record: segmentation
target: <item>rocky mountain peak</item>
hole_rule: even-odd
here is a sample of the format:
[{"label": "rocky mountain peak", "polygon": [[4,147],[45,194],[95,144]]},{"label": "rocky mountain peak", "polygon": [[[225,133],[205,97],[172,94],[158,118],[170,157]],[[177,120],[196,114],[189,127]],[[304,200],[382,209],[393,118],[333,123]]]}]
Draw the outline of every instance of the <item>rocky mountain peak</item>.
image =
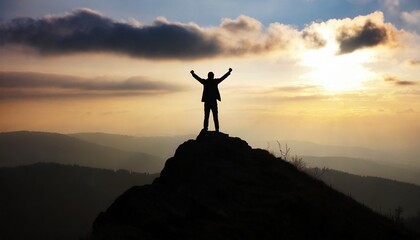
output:
[{"label": "rocky mountain peak", "polygon": [[92,239],[240,239],[412,239],[401,229],[391,221],[379,215],[348,197],[335,191],[321,182],[298,170],[292,164],[275,157],[265,150],[253,149],[244,141],[239,138],[231,137],[226,134],[213,132],[201,132],[195,140],[189,140],[179,146],[174,156],[168,159],[160,176],[153,184],[131,188],[114,201],[108,210],[100,214],[93,225]]}]

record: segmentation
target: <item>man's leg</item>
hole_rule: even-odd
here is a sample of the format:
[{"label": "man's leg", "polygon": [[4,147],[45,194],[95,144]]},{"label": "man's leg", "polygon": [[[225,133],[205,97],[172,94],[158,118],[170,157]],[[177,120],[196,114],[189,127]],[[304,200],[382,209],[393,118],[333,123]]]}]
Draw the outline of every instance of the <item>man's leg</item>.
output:
[{"label": "man's leg", "polygon": [[210,111],[210,104],[207,102],[205,102],[204,105],[204,124],[203,129],[207,131],[208,129],[208,123]]},{"label": "man's leg", "polygon": [[217,101],[215,101],[212,105],[212,112],[215,128],[216,132],[219,132],[219,125],[218,114],[218,110]]}]

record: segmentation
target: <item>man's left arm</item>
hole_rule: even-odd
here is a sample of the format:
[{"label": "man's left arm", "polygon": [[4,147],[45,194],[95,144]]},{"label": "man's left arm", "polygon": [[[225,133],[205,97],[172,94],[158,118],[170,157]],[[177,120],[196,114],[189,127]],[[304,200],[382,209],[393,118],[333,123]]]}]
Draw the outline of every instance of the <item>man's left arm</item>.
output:
[{"label": "man's left arm", "polygon": [[219,79],[218,78],[218,83],[220,83],[224,80],[231,74],[232,70],[232,68],[229,68],[229,71],[225,74]]}]

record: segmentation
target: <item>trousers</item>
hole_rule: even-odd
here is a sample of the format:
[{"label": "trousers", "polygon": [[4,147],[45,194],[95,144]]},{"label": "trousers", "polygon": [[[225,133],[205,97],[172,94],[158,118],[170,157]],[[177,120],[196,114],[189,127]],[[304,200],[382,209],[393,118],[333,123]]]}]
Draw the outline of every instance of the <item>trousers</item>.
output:
[{"label": "trousers", "polygon": [[215,100],[213,101],[206,101],[204,104],[204,129],[207,130],[208,128],[209,119],[210,111],[211,109],[212,113],[214,122],[215,130],[218,131],[219,131],[218,111],[217,101]]}]

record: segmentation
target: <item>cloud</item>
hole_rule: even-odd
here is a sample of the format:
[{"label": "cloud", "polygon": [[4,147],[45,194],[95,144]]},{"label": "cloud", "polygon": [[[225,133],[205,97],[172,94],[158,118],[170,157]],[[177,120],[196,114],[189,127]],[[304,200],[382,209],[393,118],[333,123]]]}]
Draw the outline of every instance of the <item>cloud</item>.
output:
[{"label": "cloud", "polygon": [[417,83],[413,81],[400,80],[398,81],[393,82],[397,85],[403,86],[407,86],[416,85]]},{"label": "cloud", "polygon": [[45,55],[51,55],[92,52],[108,52],[128,55],[132,57],[162,59],[170,58],[177,59],[191,59],[230,55],[257,54],[273,51],[288,49],[298,44],[306,43],[311,46],[318,47],[324,45],[321,37],[314,32],[300,31],[290,26],[278,23],[271,24],[266,28],[257,20],[247,16],[240,16],[235,19],[223,19],[219,27],[201,27],[193,23],[184,24],[171,22],[163,18],[157,18],[152,25],[143,25],[133,19],[126,21],[116,21],[94,10],[83,8],[61,15],[49,15],[42,18],[16,18],[7,22],[0,23],[0,46],[14,44],[28,46]]},{"label": "cloud", "polygon": [[413,10],[415,11],[407,12],[403,12],[401,13],[401,17],[406,23],[413,24],[419,24],[420,22],[420,10]]},{"label": "cloud", "polygon": [[237,19],[231,19],[227,18],[223,20],[220,26],[221,28],[233,33],[238,33],[255,32],[259,32],[261,31],[263,27],[261,23],[255,19],[252,18],[244,15],[240,15]]},{"label": "cloud", "polygon": [[329,96],[318,94],[314,94],[312,95],[307,95],[289,96],[278,96],[274,97],[274,95],[272,98],[279,102],[294,102],[311,101],[315,101],[326,100],[330,98]]},{"label": "cloud", "polygon": [[382,0],[382,2],[385,7],[390,13],[394,13],[398,11],[399,11],[400,5],[400,0]]},{"label": "cloud", "polygon": [[332,19],[322,22],[314,22],[305,26],[301,32],[303,37],[310,42],[316,47],[321,48],[327,45],[335,49],[336,47],[339,54],[344,54],[351,53],[360,49],[369,48],[373,48],[378,46],[382,46],[390,48],[394,48],[399,46],[400,36],[406,32],[402,31],[398,31],[392,24],[385,22],[384,15],[381,11],[377,11],[370,14],[359,16],[352,18],[336,19]]},{"label": "cloud", "polygon": [[[295,56],[300,52],[309,49],[315,49],[325,47],[331,41],[338,41],[340,53],[349,53],[361,48],[374,47],[380,45],[389,45],[395,42],[397,31],[391,24],[384,22],[383,12],[377,12],[364,16],[359,16],[353,19],[334,19],[324,22],[311,23],[300,29],[293,26],[275,22],[265,26],[259,21],[248,16],[242,15],[234,19],[224,18],[218,27],[203,27],[193,23],[186,23],[172,22],[162,17],[158,18],[151,24],[145,25],[133,19],[125,21],[117,21],[108,17],[101,13],[90,9],[83,8],[61,15],[50,15],[39,18],[16,18],[10,21],[0,23],[0,47],[10,45],[22,45],[32,48],[45,55],[58,55],[78,53],[103,52],[121,54],[139,58],[164,59],[198,59],[216,57],[232,57],[252,54],[291,53]],[[324,32],[332,31],[335,38]]]},{"label": "cloud", "polygon": [[394,85],[401,86],[408,86],[417,85],[417,82],[413,81],[401,80],[395,77],[386,77],[385,76],[384,81],[393,83]]},{"label": "cloud", "polygon": [[411,108],[406,108],[408,109],[398,110],[397,109],[396,113],[403,114],[410,114],[417,113],[419,112]]},{"label": "cloud", "polygon": [[329,100],[330,96],[323,94],[321,89],[319,86],[311,85],[290,85],[286,86],[273,86],[267,89],[263,90],[254,90],[251,94],[252,97],[262,101],[271,100],[278,102],[293,102],[310,101]]},{"label": "cloud", "polygon": [[59,54],[83,52],[111,52],[124,54],[136,57],[161,58],[193,58],[209,56],[217,54],[221,51],[218,40],[208,36],[196,26],[191,24],[180,24],[172,23],[159,19],[151,25],[145,26],[139,26],[139,24],[120,22],[115,21],[98,12],[88,9],[78,9],[69,13],[57,16],[51,15],[39,19],[27,18],[17,18],[0,25],[0,45],[11,44],[20,44],[29,46],[44,54]]},{"label": "cloud", "polygon": [[337,34],[337,40],[339,44],[340,54],[350,53],[356,50],[363,48],[374,47],[380,45],[385,45],[391,43],[395,41],[396,33],[393,27],[382,22],[375,22],[369,18],[364,21],[364,24],[357,24],[350,26],[343,26]]},{"label": "cloud", "polygon": [[408,27],[420,32],[420,10],[413,10],[415,11],[407,12],[402,12],[401,14],[401,18]]},{"label": "cloud", "polygon": [[52,97],[65,97],[88,96],[121,96],[136,95],[159,94],[174,92],[184,90],[181,86],[158,81],[152,81],[138,76],[129,78],[121,81],[113,80],[107,80],[102,78],[90,79],[66,75],[50,74],[27,72],[0,72],[0,91],[2,98],[29,98]]},{"label": "cloud", "polygon": [[307,26],[304,30],[303,28],[302,35],[303,39],[305,39],[306,45],[310,48],[319,48],[324,47],[327,43],[328,42],[324,39],[322,37],[316,30],[316,29],[311,28],[311,26]]},{"label": "cloud", "polygon": [[420,64],[420,60],[418,59],[411,59],[413,60],[409,60],[408,63],[409,65],[414,66],[419,66]]},{"label": "cloud", "polygon": [[291,86],[275,87],[270,91],[275,92],[289,92],[293,93],[298,92],[304,92],[310,90],[316,90],[320,87],[317,86],[309,85],[305,85],[301,86]]},{"label": "cloud", "polygon": [[349,2],[353,4],[359,5],[363,5],[371,3],[373,0],[346,0]]}]

